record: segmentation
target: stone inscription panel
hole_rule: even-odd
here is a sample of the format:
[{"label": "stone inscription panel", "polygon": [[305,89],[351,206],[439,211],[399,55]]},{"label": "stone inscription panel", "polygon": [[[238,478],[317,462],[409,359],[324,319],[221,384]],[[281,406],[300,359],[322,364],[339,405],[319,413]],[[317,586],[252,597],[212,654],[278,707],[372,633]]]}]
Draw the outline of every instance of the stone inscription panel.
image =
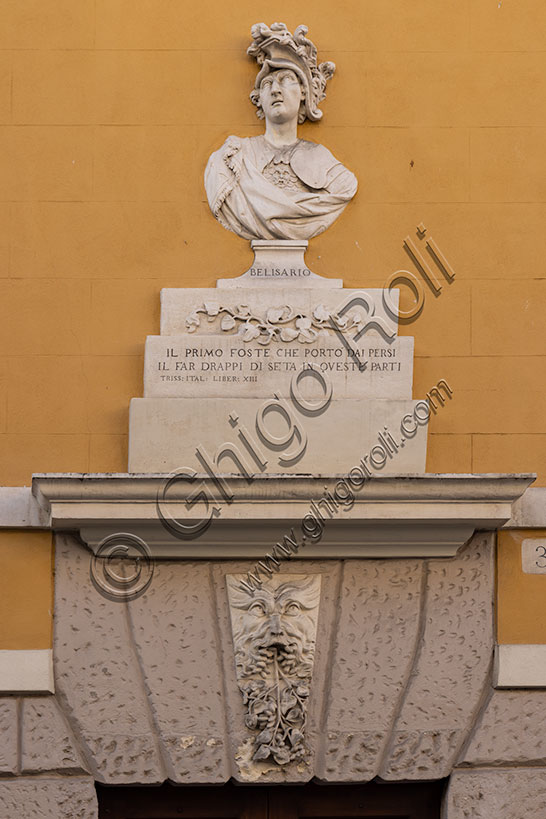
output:
[{"label": "stone inscription panel", "polygon": [[546,539],[534,538],[522,540],[522,569],[524,573],[537,574],[546,574]]},{"label": "stone inscription panel", "polygon": [[287,397],[291,379],[300,371],[313,369],[320,377],[304,377],[299,380],[300,393],[308,399],[319,398],[324,395],[324,381],[331,385],[335,398],[346,397],[411,398],[412,380],[413,338],[401,337],[390,343],[384,341],[376,334],[370,334],[357,343],[351,342],[354,356],[335,335],[317,340],[310,344],[275,342],[263,345],[256,341],[246,342],[237,336],[200,337],[189,334],[181,336],[149,336],[146,345],[145,368],[145,397],[209,397],[214,396],[237,397],[271,397],[276,393]]}]

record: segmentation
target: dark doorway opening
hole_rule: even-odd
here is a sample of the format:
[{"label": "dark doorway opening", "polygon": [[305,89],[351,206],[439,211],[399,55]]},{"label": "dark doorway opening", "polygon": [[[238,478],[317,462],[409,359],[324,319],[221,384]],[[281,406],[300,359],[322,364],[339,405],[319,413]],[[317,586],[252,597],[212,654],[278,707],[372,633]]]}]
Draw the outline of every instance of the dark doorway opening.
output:
[{"label": "dark doorway opening", "polygon": [[99,819],[201,819],[336,819],[341,816],[356,819],[440,819],[441,805],[446,780],[438,782],[401,784],[371,783],[364,785],[322,785],[313,783],[302,786],[242,786],[231,783],[223,786],[187,787],[166,784],[159,787],[112,787],[97,785],[99,808]]}]

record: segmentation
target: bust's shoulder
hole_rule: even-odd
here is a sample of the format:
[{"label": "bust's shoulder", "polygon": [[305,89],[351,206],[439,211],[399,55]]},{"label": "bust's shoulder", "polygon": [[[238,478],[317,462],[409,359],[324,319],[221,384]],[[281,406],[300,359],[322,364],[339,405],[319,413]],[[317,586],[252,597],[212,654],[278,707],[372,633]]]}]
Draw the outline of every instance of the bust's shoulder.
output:
[{"label": "bust's shoulder", "polygon": [[262,136],[248,137],[241,137],[234,135],[229,135],[219,149],[212,155],[221,158],[234,156],[241,153],[250,155],[259,154],[264,150],[265,141]]},{"label": "bust's shoulder", "polygon": [[242,137],[235,135],[229,135],[219,150],[223,152],[230,149],[239,150],[242,148],[251,148],[256,149],[261,147],[265,142],[264,137],[260,135],[252,137]]},{"label": "bust's shoulder", "polygon": [[300,140],[292,156],[290,163],[294,171],[301,180],[310,187],[317,189],[321,189],[325,187],[327,182],[327,175],[333,166],[340,163],[326,147],[321,144],[305,140]]},{"label": "bust's shoulder", "polygon": [[241,149],[248,140],[234,135],[229,135],[225,140],[223,144],[209,156],[205,172],[205,176],[215,173],[225,173],[227,168],[234,172],[240,161]]},{"label": "bust's shoulder", "polygon": [[306,140],[300,139],[294,152],[303,155],[313,156],[313,161],[322,162],[328,162],[332,164],[336,164],[337,160],[328,148],[321,144]]},{"label": "bust's shoulder", "polygon": [[215,153],[223,154],[239,151],[244,140],[245,139],[234,135],[229,135],[219,149]]}]

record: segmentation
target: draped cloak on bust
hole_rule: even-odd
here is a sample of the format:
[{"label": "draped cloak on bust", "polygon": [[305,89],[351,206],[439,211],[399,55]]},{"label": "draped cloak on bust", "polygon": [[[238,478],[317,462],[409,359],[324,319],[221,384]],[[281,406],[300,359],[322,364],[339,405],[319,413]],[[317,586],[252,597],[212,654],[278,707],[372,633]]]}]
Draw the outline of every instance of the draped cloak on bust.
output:
[{"label": "draped cloak on bust", "polygon": [[[264,136],[245,138],[230,136],[221,148],[210,156],[205,172],[205,187],[210,207],[214,215],[224,227],[247,239],[284,239],[307,240],[321,233],[335,221],[355,194],[357,187],[356,177],[336,159],[328,149],[319,144],[302,140],[287,148],[277,148],[269,144]],[[273,163],[280,163],[297,177],[295,185],[281,186],[270,181],[271,176],[263,173]]]}]

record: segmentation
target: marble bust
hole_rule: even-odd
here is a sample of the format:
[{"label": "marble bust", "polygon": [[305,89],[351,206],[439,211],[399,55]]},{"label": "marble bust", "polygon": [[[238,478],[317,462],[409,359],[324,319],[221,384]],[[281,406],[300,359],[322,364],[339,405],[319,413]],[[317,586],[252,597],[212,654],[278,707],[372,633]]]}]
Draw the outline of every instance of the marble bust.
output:
[{"label": "marble bust", "polygon": [[284,23],[265,24],[259,22],[250,29],[253,41],[247,52],[255,57],[260,67],[250,98],[257,108],[257,116],[265,121],[265,134],[248,138],[229,136],[222,147],[210,156],[205,173],[205,188],[212,213],[224,227],[247,239],[280,240],[307,240],[321,233],[335,221],[355,194],[358,184],[355,176],[337,160],[327,148],[319,144],[298,138],[296,126],[306,120],[317,121],[323,116],[317,105],[325,98],[326,81],[334,74],[335,66],[331,61],[317,65],[317,49],[307,37],[307,27],[299,26],[292,35]]}]

